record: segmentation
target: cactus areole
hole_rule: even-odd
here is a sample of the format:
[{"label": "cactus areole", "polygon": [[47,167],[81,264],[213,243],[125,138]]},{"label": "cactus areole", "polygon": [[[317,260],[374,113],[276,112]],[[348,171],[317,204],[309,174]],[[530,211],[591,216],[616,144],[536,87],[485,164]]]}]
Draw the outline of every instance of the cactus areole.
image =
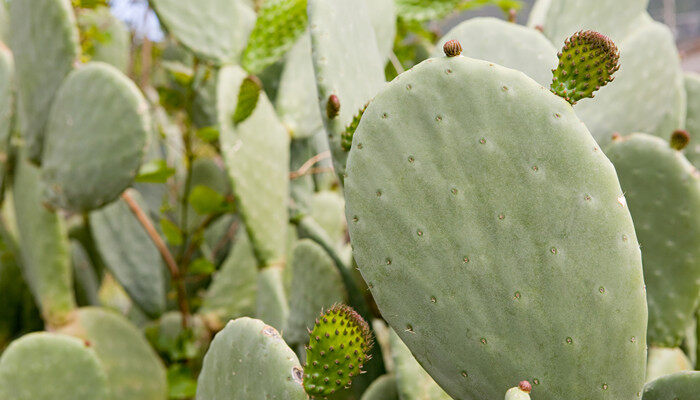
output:
[{"label": "cactus areole", "polygon": [[558,53],[559,63],[557,68],[553,70],[553,80],[551,86],[551,91],[566,100],[573,105],[583,98],[594,98],[593,93],[614,79],[613,75],[619,68],[619,52],[613,41],[606,36],[594,31],[579,31],[566,40],[562,51]]},{"label": "cactus areole", "polygon": [[444,44],[443,48],[444,52],[447,57],[454,57],[460,55],[463,49],[459,41],[455,40],[449,40]]},{"label": "cactus areole", "polygon": [[684,130],[677,130],[672,133],[670,140],[670,145],[672,149],[678,150],[682,150],[687,146],[690,141],[690,136],[688,132]]}]

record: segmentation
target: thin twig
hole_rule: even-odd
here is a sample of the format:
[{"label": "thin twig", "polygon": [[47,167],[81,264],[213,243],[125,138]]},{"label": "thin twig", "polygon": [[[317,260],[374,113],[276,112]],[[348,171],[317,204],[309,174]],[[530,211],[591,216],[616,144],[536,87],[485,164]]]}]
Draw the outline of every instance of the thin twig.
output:
[{"label": "thin twig", "polygon": [[309,173],[308,171],[317,163],[321,161],[331,157],[330,151],[327,150],[312,157],[303,164],[300,168],[295,171],[290,172],[289,177],[291,179],[295,179],[301,176],[303,176]]},{"label": "thin twig", "polygon": [[400,61],[394,52],[390,52],[389,57],[391,63],[397,72],[397,74],[402,74],[400,73],[406,72],[405,71]]},{"label": "thin twig", "polygon": [[165,243],[158,233],[150,219],[136,202],[130,194],[131,189],[127,189],[121,196],[155,245],[169,270],[172,278],[176,286],[179,309],[183,316],[182,323],[186,330],[190,315],[189,311],[189,307],[187,302],[186,291],[179,269],[173,257]]},{"label": "thin twig", "polygon": [[291,176],[290,174],[290,179],[296,179],[306,175],[310,175],[323,173],[328,172],[332,172],[334,171],[333,167],[318,167],[314,168],[311,168],[299,175]]}]

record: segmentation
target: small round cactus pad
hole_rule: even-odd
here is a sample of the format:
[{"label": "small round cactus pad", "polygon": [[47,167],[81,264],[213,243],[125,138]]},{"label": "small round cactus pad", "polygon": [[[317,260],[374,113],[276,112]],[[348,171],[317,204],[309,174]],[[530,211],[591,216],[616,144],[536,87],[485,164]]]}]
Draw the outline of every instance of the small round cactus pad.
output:
[{"label": "small round cactus pad", "polygon": [[520,72],[487,62],[460,56],[429,59],[396,78],[372,99],[354,136],[347,166],[346,190],[347,218],[356,261],[382,313],[429,374],[451,397],[465,400],[499,399],[516,383],[528,379],[533,385],[532,396],[538,400],[571,399],[636,399],[644,384],[646,306],[640,252],[631,218],[613,166],[567,102]]},{"label": "small round cactus pad", "polygon": [[643,400],[692,400],[697,399],[700,392],[700,371],[686,371],[664,376],[653,381],[647,384],[644,389]]}]

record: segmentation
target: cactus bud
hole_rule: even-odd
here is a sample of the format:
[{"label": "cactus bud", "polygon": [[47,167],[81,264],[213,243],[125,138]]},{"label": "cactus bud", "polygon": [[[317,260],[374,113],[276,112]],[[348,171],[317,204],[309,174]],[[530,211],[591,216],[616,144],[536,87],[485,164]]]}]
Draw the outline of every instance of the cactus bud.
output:
[{"label": "cactus bud", "polygon": [[541,25],[536,25],[535,24],[534,29],[542,33],[544,32],[544,27]]},{"label": "cactus bud", "polygon": [[508,21],[512,23],[515,23],[517,19],[517,11],[515,8],[511,8],[508,12]]},{"label": "cactus bud", "polygon": [[566,100],[573,105],[582,98],[594,97],[593,93],[613,80],[613,75],[619,68],[619,52],[613,41],[606,36],[594,31],[579,31],[565,41],[565,45],[558,55],[559,61],[558,67],[553,72],[553,81],[551,85],[551,91]]},{"label": "cactus bud", "polygon": [[690,136],[687,131],[683,130],[677,130],[672,133],[670,140],[670,144],[671,148],[675,149],[680,151],[686,147],[690,140]]},{"label": "cactus bud", "polygon": [[368,324],[351,308],[345,305],[334,305],[331,309],[321,315],[317,321],[310,336],[310,342],[306,350],[306,363],[304,367],[304,388],[311,397],[324,397],[347,388],[351,385],[353,378],[362,373],[363,364],[370,359],[369,352],[373,344]]},{"label": "cactus bud", "polygon": [[444,44],[443,48],[444,52],[447,57],[454,57],[460,55],[462,51],[462,47],[458,40],[449,40]]},{"label": "cactus bud", "polygon": [[346,127],[345,131],[341,135],[341,146],[343,150],[348,151],[351,149],[354,133],[357,128],[364,113],[369,103],[367,103],[353,118],[350,124]]},{"label": "cactus bud", "polygon": [[506,392],[505,396],[505,400],[530,400],[530,396],[529,394],[532,388],[530,382],[526,381],[521,381],[517,386],[510,389]]},{"label": "cactus bud", "polygon": [[328,119],[333,119],[338,116],[340,109],[340,103],[339,99],[337,95],[334,94],[329,96],[326,107],[326,111]]}]

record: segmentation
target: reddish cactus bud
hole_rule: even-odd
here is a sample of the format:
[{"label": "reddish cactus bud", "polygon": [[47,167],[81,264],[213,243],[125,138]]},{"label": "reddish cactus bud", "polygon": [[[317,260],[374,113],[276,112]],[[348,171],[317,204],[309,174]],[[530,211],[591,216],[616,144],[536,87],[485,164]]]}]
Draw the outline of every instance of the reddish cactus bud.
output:
[{"label": "reddish cactus bud", "polygon": [[456,40],[449,40],[444,44],[443,48],[444,52],[447,57],[454,57],[460,55],[463,49],[462,48],[461,44]]},{"label": "reddish cactus bud", "polygon": [[340,101],[337,95],[334,94],[329,96],[326,107],[326,111],[328,119],[333,119],[338,116],[340,109]]},{"label": "reddish cactus bud", "polygon": [[670,140],[670,146],[674,149],[680,151],[686,147],[690,140],[690,136],[688,132],[684,130],[677,130],[672,133]]}]

